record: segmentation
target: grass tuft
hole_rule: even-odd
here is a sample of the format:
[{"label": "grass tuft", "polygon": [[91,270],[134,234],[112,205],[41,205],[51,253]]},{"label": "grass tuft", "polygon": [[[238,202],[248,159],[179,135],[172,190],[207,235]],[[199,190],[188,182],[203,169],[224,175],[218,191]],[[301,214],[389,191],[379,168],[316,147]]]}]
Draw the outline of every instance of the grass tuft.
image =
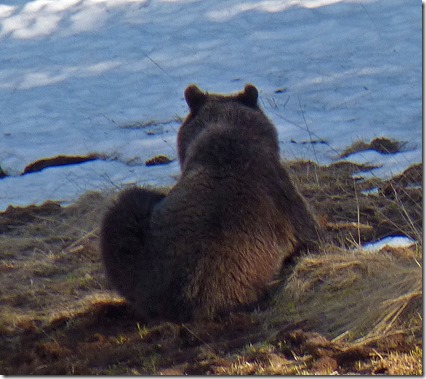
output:
[{"label": "grass tuft", "polygon": [[371,150],[377,151],[381,154],[394,154],[400,152],[403,147],[404,147],[405,143],[383,137],[377,137],[372,140],[368,143],[361,140],[357,140],[350,146],[343,151],[339,156],[341,158],[345,158],[351,155],[362,151]]}]

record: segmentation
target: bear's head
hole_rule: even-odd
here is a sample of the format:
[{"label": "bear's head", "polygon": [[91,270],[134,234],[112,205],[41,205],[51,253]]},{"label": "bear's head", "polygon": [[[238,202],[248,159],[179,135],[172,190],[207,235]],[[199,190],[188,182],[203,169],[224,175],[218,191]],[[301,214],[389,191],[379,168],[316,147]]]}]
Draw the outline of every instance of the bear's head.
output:
[{"label": "bear's head", "polygon": [[184,93],[185,99],[188,105],[190,110],[193,114],[199,111],[200,109],[209,99],[218,101],[223,100],[233,100],[252,108],[257,108],[258,92],[257,88],[251,84],[247,84],[244,89],[244,91],[239,93],[235,95],[226,96],[222,95],[210,94],[202,92],[196,85],[192,84],[186,88]]},{"label": "bear's head", "polygon": [[[272,142],[274,150],[276,144],[275,129],[260,109],[258,105],[258,91],[256,87],[251,84],[247,84],[242,92],[230,95],[212,94],[200,90],[196,85],[192,84],[187,87],[184,93],[184,96],[190,111],[181,126],[179,130],[177,138],[178,156],[182,169],[187,156],[188,148],[203,134],[210,133],[211,137],[214,128],[218,133],[220,127],[224,125],[236,125],[235,132],[238,134],[247,134],[255,138],[259,135],[261,140],[263,135],[268,134],[267,139]],[[253,125],[249,132],[249,125]]]}]

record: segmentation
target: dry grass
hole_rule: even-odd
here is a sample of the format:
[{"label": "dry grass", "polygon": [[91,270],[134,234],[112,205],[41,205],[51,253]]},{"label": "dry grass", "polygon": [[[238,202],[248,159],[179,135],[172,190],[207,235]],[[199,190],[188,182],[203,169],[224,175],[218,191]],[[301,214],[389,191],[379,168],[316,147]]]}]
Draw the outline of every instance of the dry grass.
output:
[{"label": "dry grass", "polygon": [[420,336],[422,324],[421,310],[422,298],[422,270],[415,250],[407,249],[387,249],[374,253],[359,251],[343,251],[329,252],[306,256],[298,262],[293,273],[277,295],[267,317],[269,324],[301,323],[331,339],[358,342],[382,338],[397,331],[403,331],[407,334]]},{"label": "dry grass", "polygon": [[[418,164],[410,167],[403,174],[384,182],[378,179],[362,180],[357,179],[357,173],[371,169],[371,166],[364,166],[348,162],[339,162],[326,167],[320,167],[311,162],[291,162],[287,165],[297,185],[318,214],[321,224],[327,232],[327,241],[341,247],[348,248],[354,248],[369,241],[374,241],[392,235],[405,235],[422,242],[422,222],[423,218],[422,199],[422,165]],[[376,194],[366,195],[362,192],[374,188],[378,189]],[[319,182],[314,178],[319,177]]]},{"label": "dry grass", "polygon": [[[289,375],[308,374],[418,374],[422,372],[422,259],[421,255],[422,219],[421,212],[422,190],[415,186],[422,185],[421,166],[414,166],[398,177],[386,182],[375,181],[359,182],[353,178],[356,172],[368,168],[347,163],[322,168],[309,162],[291,162],[289,167],[298,186],[316,210],[326,233],[322,252],[301,257],[266,309],[248,314],[235,314],[226,319],[180,325],[168,323],[146,323],[138,318],[122,299],[107,287],[98,251],[98,229],[100,217],[115,194],[87,194],[74,205],[63,208],[51,201],[39,207],[11,208],[0,215],[0,372],[6,374],[83,374],[88,375],[205,374],[228,375],[269,374]],[[418,245],[407,249],[385,249],[380,252],[368,254],[356,249],[359,244],[392,234],[404,234],[417,239]],[[375,186],[379,188],[377,196],[363,195],[361,191]]]},{"label": "dry grass", "polygon": [[367,143],[362,140],[355,141],[352,145],[347,148],[340,154],[340,158],[345,158],[352,154],[362,151],[370,150],[374,150],[382,154],[393,154],[399,152],[404,145],[404,143],[394,140],[383,137],[374,138],[374,139]]}]

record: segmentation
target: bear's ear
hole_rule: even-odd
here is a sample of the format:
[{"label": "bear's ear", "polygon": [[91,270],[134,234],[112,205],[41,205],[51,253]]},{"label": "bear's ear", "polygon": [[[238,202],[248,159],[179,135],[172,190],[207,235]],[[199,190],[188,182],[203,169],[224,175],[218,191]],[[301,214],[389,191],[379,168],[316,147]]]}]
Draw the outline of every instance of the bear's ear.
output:
[{"label": "bear's ear", "polygon": [[244,104],[250,107],[257,107],[258,93],[258,91],[256,87],[250,84],[247,84],[244,89],[244,92],[240,93],[237,97],[238,100]]},{"label": "bear's ear", "polygon": [[196,111],[200,109],[207,99],[207,95],[200,90],[196,85],[192,84],[193,85],[188,86],[185,91],[184,94],[185,99],[191,111]]}]

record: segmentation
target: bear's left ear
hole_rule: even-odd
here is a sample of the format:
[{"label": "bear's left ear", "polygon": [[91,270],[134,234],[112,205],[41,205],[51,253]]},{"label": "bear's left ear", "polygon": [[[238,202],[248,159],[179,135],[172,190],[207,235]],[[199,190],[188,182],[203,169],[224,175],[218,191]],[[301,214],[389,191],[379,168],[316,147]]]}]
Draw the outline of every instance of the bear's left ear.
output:
[{"label": "bear's left ear", "polygon": [[258,91],[256,87],[251,84],[247,84],[244,89],[244,92],[241,93],[237,95],[237,99],[244,104],[250,107],[257,107],[258,93]]},{"label": "bear's left ear", "polygon": [[199,110],[204,103],[205,103],[207,99],[207,95],[200,90],[196,85],[192,84],[193,85],[188,86],[185,91],[184,94],[185,99],[189,107],[192,112]]}]

